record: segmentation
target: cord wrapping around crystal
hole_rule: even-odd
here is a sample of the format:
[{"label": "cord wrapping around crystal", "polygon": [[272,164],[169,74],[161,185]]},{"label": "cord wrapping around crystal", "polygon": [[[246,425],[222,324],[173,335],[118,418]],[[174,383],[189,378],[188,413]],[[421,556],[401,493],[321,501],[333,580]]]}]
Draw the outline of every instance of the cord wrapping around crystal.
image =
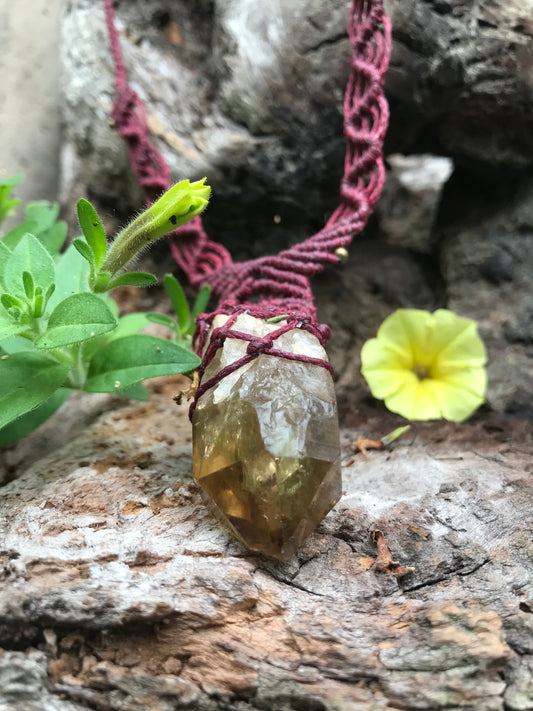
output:
[{"label": "cord wrapping around crystal", "polygon": [[[240,313],[235,316],[231,327],[252,339],[225,338],[203,373],[207,381],[221,371],[227,373],[199,396],[192,416],[193,430],[193,471],[196,480],[213,501],[236,535],[251,548],[282,559],[291,555],[341,497],[340,451],[337,407],[333,382],[330,371],[321,365],[327,358],[323,347],[316,335],[295,325],[284,330],[288,323],[270,324],[247,313]],[[246,355],[249,344],[264,343],[265,336],[278,333],[271,344],[287,355],[292,354],[295,358],[277,357],[266,350],[247,360]],[[212,331],[217,345],[217,332],[231,316],[219,314],[213,321]],[[235,363],[239,367],[228,370]]]},{"label": "cord wrapping around crystal", "polygon": [[[391,28],[381,0],[352,0],[348,15],[348,33],[352,50],[351,69],[344,100],[345,166],[340,188],[341,202],[321,231],[277,254],[234,264],[226,248],[208,238],[199,216],[171,234],[171,251],[193,286],[209,283],[219,304],[214,314],[198,316],[196,339],[199,354],[203,357],[199,386],[191,411],[193,426],[194,473],[201,486],[210,495],[237,535],[251,547],[281,557],[291,554],[340,497],[339,440],[335,396],[329,364],[323,348],[330,330],[318,324],[309,278],[341,259],[338,255],[364,227],[381,192],[385,176],[382,148],[388,121],[388,109],[383,90],[383,78],[390,58]],[[160,153],[150,143],[146,113],[139,99],[127,84],[114,17],[113,0],[103,0],[116,72],[117,99],[112,117],[128,145],[131,164],[148,201],[159,191],[169,187],[170,172]],[[285,316],[288,329],[276,337],[271,344],[264,336],[281,327],[267,321]]]}]

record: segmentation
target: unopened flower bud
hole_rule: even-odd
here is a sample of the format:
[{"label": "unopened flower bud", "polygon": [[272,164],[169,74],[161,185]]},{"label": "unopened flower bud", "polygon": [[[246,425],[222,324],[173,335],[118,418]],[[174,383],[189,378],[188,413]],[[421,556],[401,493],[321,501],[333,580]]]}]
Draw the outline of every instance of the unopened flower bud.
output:
[{"label": "unopened flower bud", "polygon": [[205,185],[206,178],[192,183],[188,180],[184,180],[177,183],[164,194],[120,233],[114,242],[100,270],[109,272],[113,276],[142,250],[169,232],[184,224],[201,213],[207,205],[210,193],[210,187]]}]

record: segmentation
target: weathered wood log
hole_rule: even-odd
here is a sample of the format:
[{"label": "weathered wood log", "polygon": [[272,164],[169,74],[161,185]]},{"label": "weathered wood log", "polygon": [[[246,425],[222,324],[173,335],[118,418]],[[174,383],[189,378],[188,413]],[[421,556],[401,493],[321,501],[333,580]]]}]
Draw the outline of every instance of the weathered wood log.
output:
[{"label": "weathered wood log", "polygon": [[[343,429],[345,493],[336,508],[293,558],[283,563],[247,551],[212,515],[191,477],[190,426],[184,405],[177,409],[171,398],[181,387],[178,379],[152,386],[152,399],[144,405],[109,397],[82,397],[72,401],[36,433],[0,453],[4,484],[0,491],[0,646],[0,708],[69,711],[76,709],[300,709],[359,711],[366,709],[435,709],[518,710],[532,708],[533,613],[531,515],[531,434],[524,423],[482,413],[469,425],[425,424],[390,450],[354,455],[351,446],[358,434],[381,436],[398,421],[383,410],[365,412],[366,425]],[[415,569],[406,574],[390,563],[375,561],[377,550],[372,533],[381,529],[394,559]],[[356,423],[353,411],[345,422]]]}]

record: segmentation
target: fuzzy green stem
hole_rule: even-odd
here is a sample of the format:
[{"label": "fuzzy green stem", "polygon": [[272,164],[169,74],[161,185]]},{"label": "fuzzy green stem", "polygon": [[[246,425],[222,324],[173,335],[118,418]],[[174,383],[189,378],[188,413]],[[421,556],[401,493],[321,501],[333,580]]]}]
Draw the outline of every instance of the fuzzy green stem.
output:
[{"label": "fuzzy green stem", "polygon": [[84,363],[83,356],[83,344],[78,344],[72,348],[71,352],[72,356],[70,358],[73,362],[73,366],[69,372],[68,379],[68,387],[75,389],[83,390],[86,378],[87,365]]}]

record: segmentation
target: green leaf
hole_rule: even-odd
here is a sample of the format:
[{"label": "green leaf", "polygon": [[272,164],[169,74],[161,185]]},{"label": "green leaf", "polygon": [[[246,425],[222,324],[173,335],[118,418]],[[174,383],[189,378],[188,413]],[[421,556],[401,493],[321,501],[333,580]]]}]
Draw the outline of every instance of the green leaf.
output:
[{"label": "green leaf", "polygon": [[26,220],[21,223],[5,234],[2,238],[2,242],[8,249],[13,250],[17,245],[26,233],[36,234],[39,230],[38,224],[34,221],[30,220]]},{"label": "green leaf", "polygon": [[26,338],[16,335],[4,338],[2,338],[1,346],[1,350],[5,353],[9,354],[22,351],[27,351],[32,348],[33,348],[33,344]]},{"label": "green leaf", "polygon": [[21,200],[16,198],[9,199],[6,194],[6,189],[0,188],[0,224],[7,217],[15,214],[14,208],[20,204]]},{"label": "green leaf", "polygon": [[94,282],[93,289],[94,292],[99,293],[105,292],[108,288],[109,281],[111,277],[111,273],[106,271],[96,274],[96,278]]},{"label": "green leaf", "polygon": [[99,298],[103,299],[107,305],[114,316],[115,320],[119,321],[119,310],[117,302],[107,294],[99,294]]},{"label": "green leaf", "polygon": [[18,298],[12,295],[7,293],[3,293],[0,297],[0,302],[5,309],[8,310],[11,308],[17,308],[23,311],[24,307],[24,302]]},{"label": "green leaf", "polygon": [[77,204],[78,219],[84,235],[94,255],[96,270],[99,270],[103,263],[106,255],[107,245],[105,232],[102,225],[99,217],[91,203],[81,197]]},{"label": "green leaf", "polygon": [[53,309],[59,303],[67,297],[80,292],[85,292],[89,290],[88,278],[89,274],[89,265],[72,244],[63,254],[58,257],[56,265],[56,289],[49,301],[47,306],[47,310]]},{"label": "green leaf", "polygon": [[39,233],[49,229],[53,226],[59,213],[59,203],[51,202],[45,200],[29,202],[25,209],[26,219],[37,223]]},{"label": "green leaf", "polygon": [[152,274],[141,272],[128,272],[117,277],[110,282],[107,286],[107,290],[110,290],[120,286],[131,286],[144,287],[151,286],[157,283],[157,277]]},{"label": "green leaf", "polygon": [[165,315],[153,312],[149,312],[145,315],[149,321],[169,328],[175,330],[176,326],[176,322],[169,317]]},{"label": "green leaf", "polygon": [[0,340],[2,340],[9,337],[14,336],[27,330],[28,326],[15,321],[10,319],[11,320],[4,319],[2,314],[0,318]]},{"label": "green leaf", "polygon": [[147,401],[149,397],[146,389],[141,383],[137,383],[127,388],[119,389],[115,394],[122,396],[138,401]]},{"label": "green leaf", "polygon": [[85,389],[89,392],[113,392],[152,377],[190,372],[200,365],[200,358],[187,349],[179,346],[167,340],[146,335],[134,335],[112,341],[99,351],[90,363]]},{"label": "green leaf", "polygon": [[399,438],[409,430],[411,426],[407,425],[405,426],[401,426],[393,430],[393,431],[381,438],[381,441],[385,447],[389,445]]},{"label": "green leaf", "polygon": [[10,197],[11,190],[22,181],[23,176],[21,175],[0,179],[0,223],[14,212],[13,208],[20,203],[20,200]]},{"label": "green leaf", "polygon": [[13,176],[5,177],[0,178],[0,187],[7,187],[11,188],[15,187],[21,183],[24,177],[22,174]]},{"label": "green leaf", "polygon": [[32,274],[27,271],[23,271],[22,275],[23,285],[24,291],[26,296],[30,301],[33,300],[35,293],[35,285]]},{"label": "green leaf", "polygon": [[10,249],[0,240],[0,291],[5,288],[3,276],[5,271],[5,267],[8,259],[11,254]]},{"label": "green leaf", "polygon": [[95,257],[91,248],[84,239],[80,238],[75,238],[72,243],[75,248],[81,255],[89,264],[92,270],[95,270]]},{"label": "green leaf", "polygon": [[15,322],[18,324],[21,319],[21,315],[26,313],[26,308],[24,303],[16,297],[10,294],[4,293],[0,297],[0,303],[5,311],[0,311],[0,314],[4,321]]},{"label": "green leaf", "polygon": [[33,431],[44,422],[55,412],[56,412],[71,394],[71,390],[65,388],[61,388],[34,409],[28,412],[0,429],[0,448],[17,440]]},{"label": "green leaf", "polygon": [[175,277],[170,274],[166,274],[164,278],[164,287],[167,294],[171,301],[177,316],[179,326],[182,334],[186,333],[190,320],[190,312],[187,300],[181,286]]},{"label": "green leaf", "polygon": [[4,277],[6,290],[15,295],[25,298],[25,293],[23,281],[23,272],[27,271],[32,275],[35,286],[40,286],[46,292],[55,279],[55,265],[51,256],[39,241],[32,234],[26,234],[15,247],[6,261]]},{"label": "green leaf", "polygon": [[266,320],[266,323],[270,324],[274,324],[279,322],[287,318],[288,318],[288,314],[280,314],[282,315],[277,315],[270,318]]},{"label": "green leaf", "polygon": [[60,251],[66,239],[68,229],[66,221],[59,221],[48,229],[36,235],[43,245],[52,256],[56,256]]},{"label": "green leaf", "polygon": [[59,363],[53,358],[47,354],[31,351],[25,351],[2,357],[0,361],[0,429],[17,418],[32,410],[50,397],[57,389],[63,385],[69,369],[69,365],[65,363]]},{"label": "green leaf", "polygon": [[[112,331],[99,337],[90,340],[84,346],[84,358],[86,361],[91,360],[95,353],[110,341],[137,333],[148,325],[149,321],[146,315],[142,313],[132,313],[124,316],[118,320],[118,326]],[[116,307],[115,303],[111,298],[106,301],[112,311]]]},{"label": "green leaf", "polygon": [[55,288],[55,284],[52,284],[44,295],[42,292],[42,288],[40,286],[35,288],[35,294],[33,304],[33,318],[40,318],[44,313],[46,305],[48,298],[52,295]]},{"label": "green leaf", "polygon": [[140,331],[148,325],[149,321],[146,314],[142,313],[131,313],[120,318],[116,329],[107,337],[109,340],[113,340],[138,333]]},{"label": "green leaf", "polygon": [[211,292],[211,288],[209,284],[207,284],[202,287],[195,301],[193,308],[192,317],[193,322],[199,314],[204,312],[209,300]]},{"label": "green leaf", "polygon": [[35,346],[40,349],[46,349],[55,348],[77,343],[112,330],[116,327],[117,323],[106,303],[99,297],[90,293],[82,293],[70,296],[58,304],[52,313],[48,322],[48,330],[36,340]]},{"label": "green leaf", "polygon": [[46,302],[48,302],[51,297],[54,293],[56,288],[55,284],[50,285],[50,286],[45,293],[44,297]]}]

